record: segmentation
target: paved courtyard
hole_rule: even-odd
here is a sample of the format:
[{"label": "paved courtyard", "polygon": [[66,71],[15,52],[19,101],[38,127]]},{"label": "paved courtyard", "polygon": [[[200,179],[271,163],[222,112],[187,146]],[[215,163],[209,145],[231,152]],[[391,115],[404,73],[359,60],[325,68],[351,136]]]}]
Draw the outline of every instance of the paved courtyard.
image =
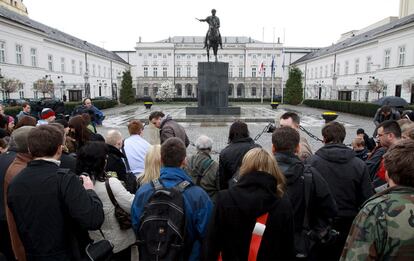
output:
[{"label": "paved courtyard", "polygon": [[[269,105],[254,104],[238,105],[242,108],[240,116],[200,116],[196,117],[192,116],[187,117],[185,114],[185,104],[177,104],[155,105],[150,110],[146,110],[142,104],[133,105],[104,110],[106,117],[102,127],[98,127],[98,132],[104,135],[110,129],[118,129],[123,133],[124,137],[128,137],[127,122],[132,119],[139,119],[147,123],[150,112],[156,110],[161,110],[183,125],[192,144],[200,134],[205,134],[212,138],[214,142],[214,151],[219,152],[227,145],[227,140],[229,128],[232,122],[237,119],[240,119],[247,122],[251,137],[255,139],[265,128],[269,122],[275,122],[285,111],[293,111],[298,113],[301,118],[301,125],[311,133],[321,138],[321,130],[324,124],[321,114],[324,110],[300,106],[281,105],[277,110],[271,110]],[[345,125],[347,133],[345,143],[350,144],[355,136],[357,128],[364,128],[367,134],[373,133],[374,125],[371,118],[338,112],[339,116],[337,120]],[[271,133],[264,132],[256,141],[265,148],[271,150]],[[314,152],[324,144],[313,139],[303,132],[300,134],[305,136],[311,145]],[[188,146],[188,153],[191,154],[195,152],[194,146]]]}]

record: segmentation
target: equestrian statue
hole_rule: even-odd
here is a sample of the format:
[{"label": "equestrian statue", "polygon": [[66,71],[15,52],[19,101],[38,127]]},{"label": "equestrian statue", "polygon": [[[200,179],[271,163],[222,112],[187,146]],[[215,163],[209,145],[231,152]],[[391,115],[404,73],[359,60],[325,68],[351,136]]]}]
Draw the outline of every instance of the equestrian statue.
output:
[{"label": "equestrian statue", "polygon": [[203,48],[206,48],[208,63],[209,61],[209,51],[212,47],[215,58],[216,63],[217,61],[217,53],[219,45],[222,50],[222,42],[221,35],[219,30],[220,26],[220,21],[218,17],[216,15],[216,11],[217,10],[213,9],[211,11],[212,15],[207,17],[206,19],[196,19],[201,22],[206,22],[209,24],[209,28],[206,35]]}]

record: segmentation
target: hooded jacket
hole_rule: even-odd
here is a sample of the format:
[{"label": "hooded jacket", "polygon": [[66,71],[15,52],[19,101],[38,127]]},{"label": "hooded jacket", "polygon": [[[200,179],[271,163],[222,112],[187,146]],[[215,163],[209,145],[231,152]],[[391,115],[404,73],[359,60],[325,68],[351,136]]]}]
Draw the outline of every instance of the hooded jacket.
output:
[{"label": "hooded jacket", "polygon": [[343,144],[327,144],[321,148],[310,158],[308,162],[319,171],[328,184],[338,207],[338,217],[342,217],[351,218],[355,217],[363,203],[371,196],[373,195],[373,189],[369,177],[368,169],[365,163],[360,159],[355,157],[354,151]]},{"label": "hooded jacket", "polygon": [[220,191],[217,195],[216,205],[210,222],[206,238],[203,247],[203,253],[202,260],[217,260],[220,252],[223,260],[247,260],[252,233],[257,218],[265,213],[269,213],[257,258],[257,260],[287,260],[295,258],[294,241],[294,225],[292,208],[288,198],[285,195],[281,198],[277,196],[276,191],[277,182],[275,178],[269,174],[264,172],[253,172],[242,176],[238,183],[233,187],[228,190]]},{"label": "hooded jacket", "polygon": [[255,143],[251,137],[247,137],[245,138],[235,139],[227,146],[220,152],[219,161],[219,179],[220,189],[227,189],[229,181],[238,170],[241,164],[243,157],[250,149],[261,146]]},{"label": "hooded jacket", "polygon": [[[302,161],[297,156],[292,153],[286,152],[276,152],[275,157],[282,172],[286,178],[287,195],[292,205],[295,219],[295,232],[297,233],[303,230],[304,217],[306,208],[304,188],[304,173],[305,167]],[[312,178],[311,193],[309,201],[308,212],[309,224],[311,228],[316,230],[321,227],[322,228],[330,224],[331,220],[337,215],[337,207],[335,201],[327,183],[322,177],[319,172],[312,172]]]}]

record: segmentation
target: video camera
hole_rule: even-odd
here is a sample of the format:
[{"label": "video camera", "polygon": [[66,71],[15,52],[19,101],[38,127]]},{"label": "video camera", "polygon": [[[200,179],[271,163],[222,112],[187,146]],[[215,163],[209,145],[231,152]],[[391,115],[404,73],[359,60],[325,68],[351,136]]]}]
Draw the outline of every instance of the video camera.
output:
[{"label": "video camera", "polygon": [[265,131],[268,133],[273,133],[275,131],[276,127],[277,126],[273,123],[271,122],[270,121],[266,127],[265,126]]}]

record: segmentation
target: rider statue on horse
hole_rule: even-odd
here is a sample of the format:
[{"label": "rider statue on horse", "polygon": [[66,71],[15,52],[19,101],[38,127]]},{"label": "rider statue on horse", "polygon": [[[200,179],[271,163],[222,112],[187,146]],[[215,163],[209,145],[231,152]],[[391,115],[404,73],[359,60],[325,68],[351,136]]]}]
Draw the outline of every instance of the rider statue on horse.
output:
[{"label": "rider statue on horse", "polygon": [[209,49],[213,47],[214,54],[217,62],[217,51],[219,44],[222,50],[222,42],[221,35],[219,30],[220,26],[220,22],[219,18],[215,15],[217,10],[213,9],[212,9],[211,13],[213,14],[205,19],[196,19],[202,22],[207,22],[209,25],[209,29],[207,32],[203,48],[207,48],[207,56],[209,60]]}]

